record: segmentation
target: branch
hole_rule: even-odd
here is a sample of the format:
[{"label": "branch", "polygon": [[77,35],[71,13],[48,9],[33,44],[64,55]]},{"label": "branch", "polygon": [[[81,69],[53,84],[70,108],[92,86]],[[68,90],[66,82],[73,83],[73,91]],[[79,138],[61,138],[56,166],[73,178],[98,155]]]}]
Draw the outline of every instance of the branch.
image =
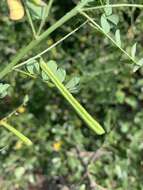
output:
[{"label": "branch", "polygon": [[11,72],[14,66],[27,54],[37,46],[43,41],[53,32],[58,28],[60,27],[70,19],[79,13],[79,12],[84,6],[90,2],[90,0],[85,0],[87,1],[83,1],[80,3],[74,8],[66,14],[53,25],[50,27],[44,32],[35,40],[35,39],[29,43],[30,44],[20,50],[17,54],[12,60],[12,62],[11,62],[1,71],[0,72],[0,79],[4,78],[9,72]]},{"label": "branch", "polygon": [[81,14],[92,23],[92,28],[93,26],[96,30],[97,29],[103,33],[116,47],[120,49],[119,50],[125,54],[133,63],[137,64],[137,63],[134,58],[127,53],[123,48],[121,48],[111,36],[105,32],[104,31],[101,26],[96,23],[89,15],[82,11],[80,11]]},{"label": "branch", "polygon": [[82,11],[91,11],[100,9],[104,9],[110,7],[115,8],[130,7],[143,8],[143,5],[141,4],[111,4],[107,5],[103,5],[94,7],[83,8]]}]

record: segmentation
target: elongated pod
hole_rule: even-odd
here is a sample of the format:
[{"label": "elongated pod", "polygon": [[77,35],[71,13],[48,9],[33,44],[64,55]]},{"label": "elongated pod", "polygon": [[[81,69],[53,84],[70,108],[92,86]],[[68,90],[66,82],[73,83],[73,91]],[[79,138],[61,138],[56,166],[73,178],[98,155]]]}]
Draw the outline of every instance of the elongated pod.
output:
[{"label": "elongated pod", "polygon": [[22,4],[21,0],[7,0],[8,8],[9,6],[10,15],[10,19],[13,20],[19,20],[23,18],[24,16],[24,8]]}]

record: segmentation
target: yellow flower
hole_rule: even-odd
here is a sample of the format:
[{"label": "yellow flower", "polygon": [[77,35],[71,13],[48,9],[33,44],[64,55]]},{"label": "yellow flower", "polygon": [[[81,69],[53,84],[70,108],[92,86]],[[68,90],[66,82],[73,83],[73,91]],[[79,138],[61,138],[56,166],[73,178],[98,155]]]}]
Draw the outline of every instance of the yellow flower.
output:
[{"label": "yellow flower", "polygon": [[13,20],[19,20],[23,18],[24,16],[24,8],[22,4],[21,0],[7,0],[7,2],[10,12],[10,19]]},{"label": "yellow flower", "polygon": [[21,141],[17,141],[17,142],[14,147],[15,150],[18,150],[22,148],[23,144],[23,142]]},{"label": "yellow flower", "polygon": [[59,150],[60,152],[63,142],[62,141],[58,141],[53,144],[53,149],[58,152]]},{"label": "yellow flower", "polygon": [[18,113],[24,113],[26,110],[27,109],[23,106],[20,106],[17,110]]}]

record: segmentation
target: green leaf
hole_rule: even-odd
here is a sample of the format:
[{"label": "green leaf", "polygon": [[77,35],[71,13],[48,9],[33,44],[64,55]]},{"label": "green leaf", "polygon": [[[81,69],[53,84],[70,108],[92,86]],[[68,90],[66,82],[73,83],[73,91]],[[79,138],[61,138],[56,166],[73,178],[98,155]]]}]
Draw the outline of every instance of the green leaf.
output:
[{"label": "green leaf", "polygon": [[95,0],[81,0],[80,3],[81,4],[83,4],[87,6],[92,2]]},{"label": "green leaf", "polygon": [[79,190],[86,190],[86,186],[87,185],[83,184],[81,185]]},{"label": "green leaf", "polygon": [[125,101],[126,103],[134,109],[138,108],[137,107],[137,103],[138,105],[136,98],[132,96],[130,98],[130,96],[126,98]]},{"label": "green leaf", "polygon": [[39,63],[35,60],[33,60],[29,62],[26,64],[26,67],[29,73],[32,74],[39,73],[40,71]]},{"label": "green leaf", "polygon": [[7,91],[10,86],[9,84],[4,84],[0,83],[0,98],[4,98],[7,94]]},{"label": "green leaf", "polygon": [[29,62],[31,63],[27,63],[26,67],[28,71],[30,74],[34,74],[34,67],[33,63],[35,62]]},{"label": "green leaf", "polygon": [[131,50],[131,55],[133,58],[134,60],[135,58],[136,52],[137,44],[136,42],[132,47]]},{"label": "green leaf", "polygon": [[140,69],[140,66],[136,65],[133,67],[133,72],[135,72]]},{"label": "green leaf", "polygon": [[23,101],[23,105],[26,106],[29,100],[29,96],[27,95],[26,94]]},{"label": "green leaf", "polygon": [[46,81],[50,80],[49,79],[48,75],[43,71],[42,71],[41,75],[43,80]]},{"label": "green leaf", "polygon": [[123,102],[124,104],[125,97],[125,93],[123,91],[119,90],[116,92],[116,98],[118,102],[122,104]]},{"label": "green leaf", "polygon": [[116,165],[115,168],[115,173],[117,174],[118,178],[122,178],[122,173],[123,173],[120,166],[118,165]]},{"label": "green leaf", "polygon": [[40,72],[40,67],[38,62],[36,61],[34,64],[34,71],[38,73]]},{"label": "green leaf", "polygon": [[137,63],[137,65],[141,67],[142,65],[143,67],[143,58],[141,58]]},{"label": "green leaf", "polygon": [[119,47],[121,47],[121,43],[120,30],[118,30],[120,29],[116,30],[115,37],[116,42]]},{"label": "green leaf", "polygon": [[116,25],[119,23],[119,19],[118,15],[114,14],[111,15],[106,18],[111,22]]},{"label": "green leaf", "polygon": [[133,72],[135,72],[143,66],[143,58],[141,58],[134,67],[133,70]]},{"label": "green leaf", "polygon": [[57,78],[61,81],[59,82],[63,82],[65,79],[66,75],[66,71],[64,69],[60,68],[59,68],[56,73]]},{"label": "green leaf", "polygon": [[76,93],[78,90],[80,79],[79,77],[74,77],[64,86],[72,93]]},{"label": "green leaf", "polygon": [[[65,79],[66,75],[66,71],[64,69],[60,68],[59,69],[55,61],[52,60],[47,63],[48,66],[54,74],[60,81],[61,82],[63,82]],[[42,76],[43,80],[47,81],[50,80],[46,73],[42,71]]]},{"label": "green leaf", "polygon": [[109,33],[110,31],[110,26],[109,22],[108,22],[106,17],[104,16],[106,15],[102,15],[101,18],[101,26],[103,30],[105,33]]},{"label": "green leaf", "polygon": [[24,174],[25,172],[25,168],[23,167],[18,167],[14,170],[16,171],[14,172],[17,179],[21,179],[21,178]]},{"label": "green leaf", "polygon": [[4,84],[0,83],[0,93],[4,92],[5,91],[9,88],[10,85],[8,84]]},{"label": "green leaf", "polygon": [[0,98],[4,98],[7,94],[7,91],[5,91],[0,94]]},{"label": "green leaf", "polygon": [[[106,16],[108,16],[112,14],[112,7],[107,7],[104,8],[104,9]],[[107,0],[106,3],[107,6],[109,5],[109,0]]]},{"label": "green leaf", "polygon": [[45,12],[46,10],[46,6],[40,6],[35,4],[28,1],[27,0],[26,4],[33,18],[40,20],[44,19]]},{"label": "green leaf", "polygon": [[47,64],[48,66],[54,74],[58,71],[57,70],[58,67],[55,61],[51,60],[50,61],[49,60]]}]

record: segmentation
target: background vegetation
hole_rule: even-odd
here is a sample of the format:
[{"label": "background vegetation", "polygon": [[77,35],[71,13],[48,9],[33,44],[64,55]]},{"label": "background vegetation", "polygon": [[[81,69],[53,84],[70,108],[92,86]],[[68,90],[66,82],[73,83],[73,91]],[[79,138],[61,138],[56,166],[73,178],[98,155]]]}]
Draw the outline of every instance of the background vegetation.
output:
[{"label": "background vegetation", "polygon": [[[101,33],[93,28],[88,23],[78,31],[43,56],[47,60],[56,60],[58,64],[67,71],[69,77],[76,76],[80,77],[80,90],[74,95],[84,106],[102,125],[106,131],[106,135],[98,136],[91,131],[81,120],[65,100],[55,88],[47,88],[47,85],[38,79],[32,79],[19,72],[14,71],[0,82],[7,82],[11,84],[8,94],[4,99],[0,99],[0,119],[6,116],[12,111],[18,108],[16,112],[9,120],[16,128],[32,140],[33,146],[27,147],[11,133],[0,126],[0,161],[1,165],[0,170],[0,186],[2,190],[42,189],[81,190],[97,189],[136,190],[143,190],[143,132],[142,128],[143,120],[143,81],[142,77],[143,73],[142,67],[135,74],[133,71],[133,65],[130,60]],[[7,6],[4,0],[0,2],[0,64],[4,66],[19,49],[27,44],[32,38],[31,30],[25,16],[20,22],[14,22],[9,19]],[[142,58],[143,39],[142,35],[143,21],[143,14],[142,9],[136,8],[121,7],[113,10],[114,14],[118,14],[119,20],[118,28],[121,30],[121,39],[124,49],[129,51],[134,43],[137,42],[137,53],[138,57]],[[36,47],[27,57],[34,55],[51,45],[85,21],[84,17],[78,15],[53,33],[42,45]],[[46,29],[67,12],[72,9],[77,1],[65,0],[55,1],[50,16],[44,27]],[[104,10],[100,10],[89,13],[99,23]],[[142,3],[142,1],[128,0],[129,1],[113,1],[109,3]],[[26,106],[21,105],[26,94],[30,97]],[[39,26],[39,20],[34,20],[35,25]],[[100,5],[101,1],[96,1],[95,5]]]}]

